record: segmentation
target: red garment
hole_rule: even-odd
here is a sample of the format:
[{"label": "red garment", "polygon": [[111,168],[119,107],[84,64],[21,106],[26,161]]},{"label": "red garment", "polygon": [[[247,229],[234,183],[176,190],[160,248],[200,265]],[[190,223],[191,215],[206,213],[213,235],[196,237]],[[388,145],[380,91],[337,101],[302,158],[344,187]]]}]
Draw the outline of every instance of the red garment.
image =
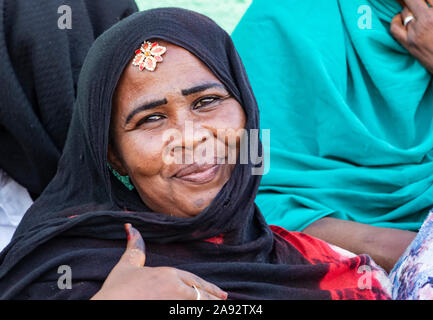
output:
[{"label": "red garment", "polygon": [[299,232],[290,232],[281,227],[272,225],[270,227],[276,236],[282,237],[293,246],[312,264],[329,264],[328,271],[320,283],[320,288],[331,293],[332,299],[341,300],[387,300],[391,299],[391,284],[385,271],[376,265],[372,259],[367,255],[355,255],[349,252],[329,244],[321,240]]}]

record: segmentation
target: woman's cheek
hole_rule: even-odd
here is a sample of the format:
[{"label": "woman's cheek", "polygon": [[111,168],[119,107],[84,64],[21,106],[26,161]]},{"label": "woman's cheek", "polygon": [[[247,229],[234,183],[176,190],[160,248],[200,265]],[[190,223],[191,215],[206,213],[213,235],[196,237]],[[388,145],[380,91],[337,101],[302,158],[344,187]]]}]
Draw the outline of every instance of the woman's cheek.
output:
[{"label": "woman's cheek", "polygon": [[140,134],[131,139],[128,144],[127,159],[125,159],[131,173],[137,176],[151,176],[159,174],[163,166],[162,155],[163,144],[162,139],[160,139],[156,136],[144,136]]},{"label": "woman's cheek", "polygon": [[246,123],[246,118],[245,113],[242,107],[238,104],[237,103],[235,110],[237,111],[233,112],[229,118],[232,120],[230,122],[233,128],[240,129],[245,129]]},{"label": "woman's cheek", "polygon": [[246,120],[244,112],[242,108],[239,104],[234,104],[236,105],[227,106],[221,109],[221,111],[216,114],[213,118],[213,126],[218,130],[228,130],[232,129],[235,130],[244,129],[246,124]]}]

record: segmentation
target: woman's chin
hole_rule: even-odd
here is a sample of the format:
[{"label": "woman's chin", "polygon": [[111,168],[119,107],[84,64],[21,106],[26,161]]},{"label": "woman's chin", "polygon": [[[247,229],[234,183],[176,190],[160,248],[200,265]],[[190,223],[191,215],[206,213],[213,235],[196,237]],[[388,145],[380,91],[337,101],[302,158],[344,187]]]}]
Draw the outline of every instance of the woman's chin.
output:
[{"label": "woman's chin", "polygon": [[[187,184],[189,185],[193,185],[195,190],[187,190],[183,189],[177,193],[176,200],[177,205],[173,205],[172,210],[169,210],[173,213],[171,215],[180,217],[191,218],[195,217],[201,214],[212,202],[218,194],[222,188],[224,184],[218,184],[208,188],[202,187],[207,185],[205,184],[200,185],[198,184]],[[201,188],[195,188],[197,186],[202,186]]]},{"label": "woman's chin", "polygon": [[174,207],[170,210],[165,210],[165,212],[170,212],[168,213],[164,213],[167,215],[184,218],[193,218],[199,215],[209,206],[213,199],[204,199],[200,197],[196,199],[188,199],[188,201],[186,201],[182,202],[182,207]]}]

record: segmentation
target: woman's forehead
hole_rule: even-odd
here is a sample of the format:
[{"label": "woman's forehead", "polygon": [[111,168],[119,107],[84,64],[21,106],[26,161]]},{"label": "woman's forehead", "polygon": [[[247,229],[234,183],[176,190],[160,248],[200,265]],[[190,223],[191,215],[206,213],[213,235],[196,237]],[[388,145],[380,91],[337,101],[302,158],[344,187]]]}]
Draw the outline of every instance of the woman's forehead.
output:
[{"label": "woman's forehead", "polygon": [[132,99],[140,97],[144,95],[153,96],[165,96],[168,94],[179,94],[184,90],[202,84],[212,82],[222,84],[213,72],[199,59],[193,54],[183,48],[167,42],[161,41],[157,43],[167,48],[166,52],[163,56],[163,61],[159,63],[154,71],[149,71],[145,69],[141,71],[138,67],[132,64],[132,60],[129,62],[123,73],[116,89],[116,94],[122,96],[122,99]]}]

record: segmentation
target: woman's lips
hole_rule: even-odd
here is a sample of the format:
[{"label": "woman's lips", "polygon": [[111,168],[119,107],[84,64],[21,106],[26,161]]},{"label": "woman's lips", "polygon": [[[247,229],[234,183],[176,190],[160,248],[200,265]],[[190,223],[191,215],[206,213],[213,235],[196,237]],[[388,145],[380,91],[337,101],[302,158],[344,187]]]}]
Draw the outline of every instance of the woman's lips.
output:
[{"label": "woman's lips", "polygon": [[175,178],[194,183],[201,184],[207,183],[213,180],[216,176],[221,166],[220,164],[197,164],[195,163],[183,168],[177,172],[174,176]]}]

